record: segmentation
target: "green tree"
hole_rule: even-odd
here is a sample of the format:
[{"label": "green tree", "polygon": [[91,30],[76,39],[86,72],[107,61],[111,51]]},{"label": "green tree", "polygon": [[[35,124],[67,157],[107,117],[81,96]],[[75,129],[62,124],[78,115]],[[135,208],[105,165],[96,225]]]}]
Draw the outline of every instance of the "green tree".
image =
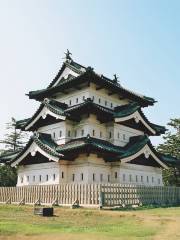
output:
[{"label": "green tree", "polygon": [[[17,124],[16,120],[13,117],[11,121],[11,122],[6,124],[6,128],[7,132],[5,135],[4,139],[0,140],[0,142],[4,148],[0,149],[0,160],[3,159],[7,159],[9,160],[13,154],[19,151],[23,148],[27,141],[28,135],[22,131],[16,128]],[[12,168],[7,162],[3,161],[2,162],[0,161],[1,162],[0,167],[0,186],[15,186],[17,181],[17,177],[16,168]]]},{"label": "green tree", "polygon": [[11,166],[7,165],[0,165],[0,187],[11,186],[15,186],[17,181],[17,175],[16,168],[12,168]]},{"label": "green tree", "polygon": [[[171,119],[171,120],[168,124],[172,129],[172,131],[169,130],[165,135],[163,138],[164,139],[164,143],[160,144],[157,149],[159,151],[164,154],[173,156],[174,157],[178,159],[180,159],[180,118],[178,119]],[[165,184],[170,185],[175,185],[180,186],[180,167],[176,166],[173,166],[168,169],[163,171],[163,176]]]},{"label": "green tree", "polygon": [[10,122],[6,124],[6,128],[7,132],[3,140],[0,140],[0,143],[3,144],[4,148],[2,151],[4,153],[9,153],[17,151],[22,149],[26,142],[27,138],[27,134],[23,132],[23,131],[16,128],[17,122],[13,117]]}]

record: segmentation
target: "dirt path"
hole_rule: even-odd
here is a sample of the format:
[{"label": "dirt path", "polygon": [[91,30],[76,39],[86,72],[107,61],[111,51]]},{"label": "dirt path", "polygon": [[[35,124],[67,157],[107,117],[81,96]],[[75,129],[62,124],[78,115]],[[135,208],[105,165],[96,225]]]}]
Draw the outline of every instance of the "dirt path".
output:
[{"label": "dirt path", "polygon": [[165,227],[163,227],[163,231],[159,232],[156,236],[151,239],[154,240],[179,240],[180,238],[180,219],[174,218],[170,219],[167,219],[169,220],[165,223]]},{"label": "dirt path", "polygon": [[[47,235],[27,236],[19,236],[21,235],[13,236],[6,236],[1,237],[0,235],[0,240],[52,240],[50,239],[55,240],[109,240],[109,236],[102,236],[102,238],[99,234],[98,236],[95,234],[80,234],[72,233],[64,234],[66,233],[62,233],[58,234]],[[118,239],[117,237],[115,238],[111,237],[110,239],[115,240],[128,240],[126,237],[126,239],[119,237]]]}]

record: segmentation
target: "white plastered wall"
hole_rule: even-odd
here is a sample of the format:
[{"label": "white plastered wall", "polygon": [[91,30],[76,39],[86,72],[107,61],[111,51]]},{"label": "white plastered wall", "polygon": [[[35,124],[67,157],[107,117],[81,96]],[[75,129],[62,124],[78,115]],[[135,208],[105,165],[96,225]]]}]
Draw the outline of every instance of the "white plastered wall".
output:
[{"label": "white plastered wall", "polygon": [[148,166],[138,165],[136,164],[122,163],[120,168],[119,171],[120,182],[123,183],[133,184],[137,185],[156,186],[161,186],[163,185],[162,176],[162,172],[161,168],[154,167]]},{"label": "white plastered wall", "polygon": [[[129,102],[129,100],[125,99],[119,99],[119,97],[117,94],[109,95],[108,96],[109,91],[105,89],[96,90],[96,86],[97,87],[95,84],[91,83],[89,87],[86,87],[80,90],[77,90],[73,89],[73,91],[67,94],[64,94],[62,93],[56,96],[56,100],[68,104],[68,106],[72,106],[84,102],[84,99],[90,98],[94,100],[95,103],[108,108],[113,109],[114,107],[126,104],[130,103]],[[99,101],[100,98],[100,103]],[[71,105],[70,103],[71,101]]]},{"label": "white plastered wall", "polygon": [[49,134],[51,135],[52,139],[54,139],[57,143],[57,144],[61,145],[59,144],[63,144],[68,140],[67,137],[67,123],[64,121],[57,123],[42,127],[38,129],[38,132]]},{"label": "white plastered wall", "polygon": [[[30,185],[44,185],[48,184],[69,183],[75,182],[76,183],[113,183],[130,184],[150,186],[163,186],[162,177],[162,172],[160,168],[140,165],[125,163],[119,163],[121,162],[114,163],[106,162],[95,154],[91,154],[88,156],[85,154],[80,154],[78,158],[73,161],[67,161],[63,160],[58,163],[54,162],[45,163],[28,165],[23,166],[19,166],[18,171],[18,179],[17,186]],[[83,179],[81,178],[83,173]],[[48,180],[46,179],[48,174]],[[41,181],[39,180],[41,175]],[[74,181],[73,178],[73,173],[74,175]]]},{"label": "white plastered wall", "polygon": [[[41,132],[51,134],[52,138],[57,142],[58,145],[63,144],[70,140],[75,138],[79,138],[87,136],[88,134],[93,137],[109,141],[114,144],[120,146],[124,146],[129,142],[129,138],[133,136],[143,135],[144,133],[141,131],[134,129],[115,123],[111,122],[112,123],[100,123],[97,119],[95,115],[91,114],[90,114],[88,118],[84,118],[79,122],[73,122],[68,120],[42,127],[37,131]],[[111,139],[110,136],[110,131],[111,133]],[[61,138],[60,135],[60,131],[61,133]],[[82,131],[83,129],[83,133],[82,135]],[[75,137],[75,133],[76,131],[76,135]]]},{"label": "white plastered wall", "polygon": [[[59,173],[60,169],[59,167],[59,163],[55,162],[50,162],[48,163],[35,164],[20,166],[18,168],[18,177],[17,186],[32,185],[42,185],[55,184],[59,184]],[[47,178],[48,175],[48,180]]]}]

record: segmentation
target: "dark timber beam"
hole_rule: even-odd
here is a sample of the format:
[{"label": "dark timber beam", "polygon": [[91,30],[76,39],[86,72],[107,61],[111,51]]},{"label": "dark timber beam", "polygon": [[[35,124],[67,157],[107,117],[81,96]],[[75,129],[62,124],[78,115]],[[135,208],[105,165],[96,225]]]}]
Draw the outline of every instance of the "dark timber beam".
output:
[{"label": "dark timber beam", "polygon": [[77,90],[81,90],[82,88],[79,86],[75,86],[73,87]]},{"label": "dark timber beam", "polygon": [[116,93],[114,92],[109,92],[108,95],[110,96]]},{"label": "dark timber beam", "polygon": [[58,91],[64,94],[68,94],[68,92],[64,90],[60,90]]},{"label": "dark timber beam", "polygon": [[102,85],[101,86],[97,86],[96,89],[96,90],[100,90],[104,88]]},{"label": "dark timber beam", "polygon": [[124,97],[120,96],[119,97],[120,100],[126,99]]}]

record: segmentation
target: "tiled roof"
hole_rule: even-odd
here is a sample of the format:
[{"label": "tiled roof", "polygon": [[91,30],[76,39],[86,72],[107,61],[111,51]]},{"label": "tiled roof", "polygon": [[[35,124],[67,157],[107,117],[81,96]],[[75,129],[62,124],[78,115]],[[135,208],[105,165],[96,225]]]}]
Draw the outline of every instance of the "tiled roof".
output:
[{"label": "tiled roof", "polygon": [[128,116],[132,114],[141,108],[141,106],[140,106],[136,103],[130,103],[132,104],[128,104],[116,107],[114,110],[115,111],[114,116],[116,118],[118,118],[119,116],[119,118]]},{"label": "tiled roof", "polygon": [[89,98],[88,98],[83,101],[85,102],[72,106],[68,107],[65,111],[66,115],[67,113],[73,117],[74,116],[79,116],[79,118],[84,113],[91,113],[95,114],[100,117],[98,118],[101,122],[101,120],[105,122],[111,121],[113,120],[113,116],[114,112],[113,110],[100,105],[93,102],[93,100]]},{"label": "tiled roof", "polygon": [[91,137],[88,135],[89,136],[77,139],[72,140],[65,144],[57,147],[57,151],[63,154],[64,154],[73,150],[82,148],[87,147],[93,147],[97,149],[98,150],[109,152],[113,153],[118,154],[122,153],[123,149],[121,147],[114,145],[107,141]]},{"label": "tiled roof", "polygon": [[[93,69],[89,67],[85,68],[85,67],[73,61],[69,62],[65,62],[55,78],[48,87],[48,88],[40,90],[34,91],[29,92],[29,97],[34,99],[41,100],[46,97],[48,97],[63,90],[73,86],[73,84],[77,85],[86,82],[93,82],[97,84],[103,85],[103,87],[110,89],[115,92],[124,96],[125,97],[137,102],[143,106],[153,105],[156,101],[152,98],[147,97],[143,95],[138,94],[123,87],[116,81],[110,79],[102,75],[99,75],[93,71]],[[53,86],[58,80],[61,74],[65,68],[66,66],[73,70],[75,72],[79,74],[79,76],[71,78],[63,79],[61,79],[57,86]]]},{"label": "tiled roof", "polygon": [[17,122],[17,128],[25,129],[25,127],[29,125],[38,115],[42,110],[45,105],[51,112],[52,112],[60,116],[65,116],[70,119],[74,119],[75,121],[79,121],[80,117],[83,112],[86,113],[90,112],[99,115],[99,120],[103,122],[103,121],[106,122],[111,121],[115,118],[122,118],[130,115],[137,111],[139,112],[141,116],[148,125],[155,131],[157,135],[164,133],[167,129],[165,127],[153,124],[148,120],[141,110],[141,108],[137,103],[133,103],[120,106],[115,108],[115,110],[104,107],[95,103],[89,98],[85,100],[83,101],[85,102],[72,106],[68,107],[66,104],[58,102],[59,101],[45,99],[32,117],[32,118],[27,119],[23,120]]},{"label": "tiled roof", "polygon": [[145,145],[150,143],[150,142],[149,138],[145,135],[141,136],[139,136],[133,137],[131,138],[129,144],[128,144],[124,147],[117,146],[107,141],[95,138],[88,136],[83,138],[75,139],[74,139],[63,145],[57,147],[57,151],[65,155],[67,154],[65,153],[71,152],[71,151],[87,147],[93,147],[97,149],[97,151],[99,150],[104,151],[115,154],[119,159],[127,157],[133,155],[142,149]]},{"label": "tiled roof", "polygon": [[156,134],[161,134],[165,133],[166,129],[164,126],[157,125],[152,123],[148,120],[144,114],[141,109],[141,105],[140,107],[137,103],[132,103],[128,104],[121,106],[116,107],[114,111],[115,111],[114,116],[116,118],[123,118],[128,116],[136,112],[137,110],[141,116],[144,120],[151,128],[155,130]]},{"label": "tiled roof", "polygon": [[63,156],[56,151],[57,145],[52,139],[50,134],[40,133],[36,133],[38,134],[35,134],[32,138],[37,145],[42,149],[49,154],[53,156],[58,157]]},{"label": "tiled roof", "polygon": [[62,154],[58,153],[56,150],[57,145],[52,139],[50,134],[39,133],[35,133],[30,139],[29,141],[22,151],[17,154],[16,156],[11,159],[11,163],[15,162],[18,158],[19,158],[26,152],[33,142],[35,142],[40,148],[41,149],[48,154],[54,157],[60,158],[61,156],[62,158]]},{"label": "tiled roof", "polygon": [[26,119],[18,121],[17,121],[16,125],[17,129],[21,129],[24,130],[26,126],[28,126],[38,115],[42,110],[45,107],[51,111],[52,112],[60,116],[65,116],[69,115],[64,112],[65,108],[67,108],[67,105],[65,104],[54,100],[44,99],[44,101],[42,102],[40,106],[31,118]]},{"label": "tiled roof", "polygon": [[56,157],[60,160],[61,159],[66,159],[67,154],[71,154],[74,152],[85,152],[90,151],[97,152],[97,154],[104,153],[110,154],[115,157],[107,161],[118,161],[125,158],[132,156],[137,153],[147,144],[159,159],[166,164],[171,166],[180,165],[180,160],[169,156],[158,153],[153,147],[148,137],[145,135],[133,137],[130,138],[130,142],[124,147],[117,146],[107,141],[95,138],[89,136],[81,138],[71,140],[65,144],[58,146],[52,139],[50,134],[36,133],[30,140],[24,149],[19,153],[15,153],[14,155],[7,157],[9,162],[11,159],[11,163],[15,161],[24,154],[34,141],[43,151],[44,151],[50,155]]},{"label": "tiled roof", "polygon": [[59,78],[66,67],[70,68],[73,71],[79,74],[83,73],[82,72],[82,69],[86,70],[85,69],[85,67],[77,63],[72,60],[69,64],[69,61],[65,61],[62,66],[61,68],[55,77],[52,81],[47,88],[51,88],[59,79]]},{"label": "tiled roof", "polygon": [[133,155],[141,150],[146,144],[150,144],[150,142],[149,138],[145,135],[143,135],[139,136],[131,137],[129,143],[124,147],[124,151],[120,157],[122,158],[126,158],[132,155]]}]

